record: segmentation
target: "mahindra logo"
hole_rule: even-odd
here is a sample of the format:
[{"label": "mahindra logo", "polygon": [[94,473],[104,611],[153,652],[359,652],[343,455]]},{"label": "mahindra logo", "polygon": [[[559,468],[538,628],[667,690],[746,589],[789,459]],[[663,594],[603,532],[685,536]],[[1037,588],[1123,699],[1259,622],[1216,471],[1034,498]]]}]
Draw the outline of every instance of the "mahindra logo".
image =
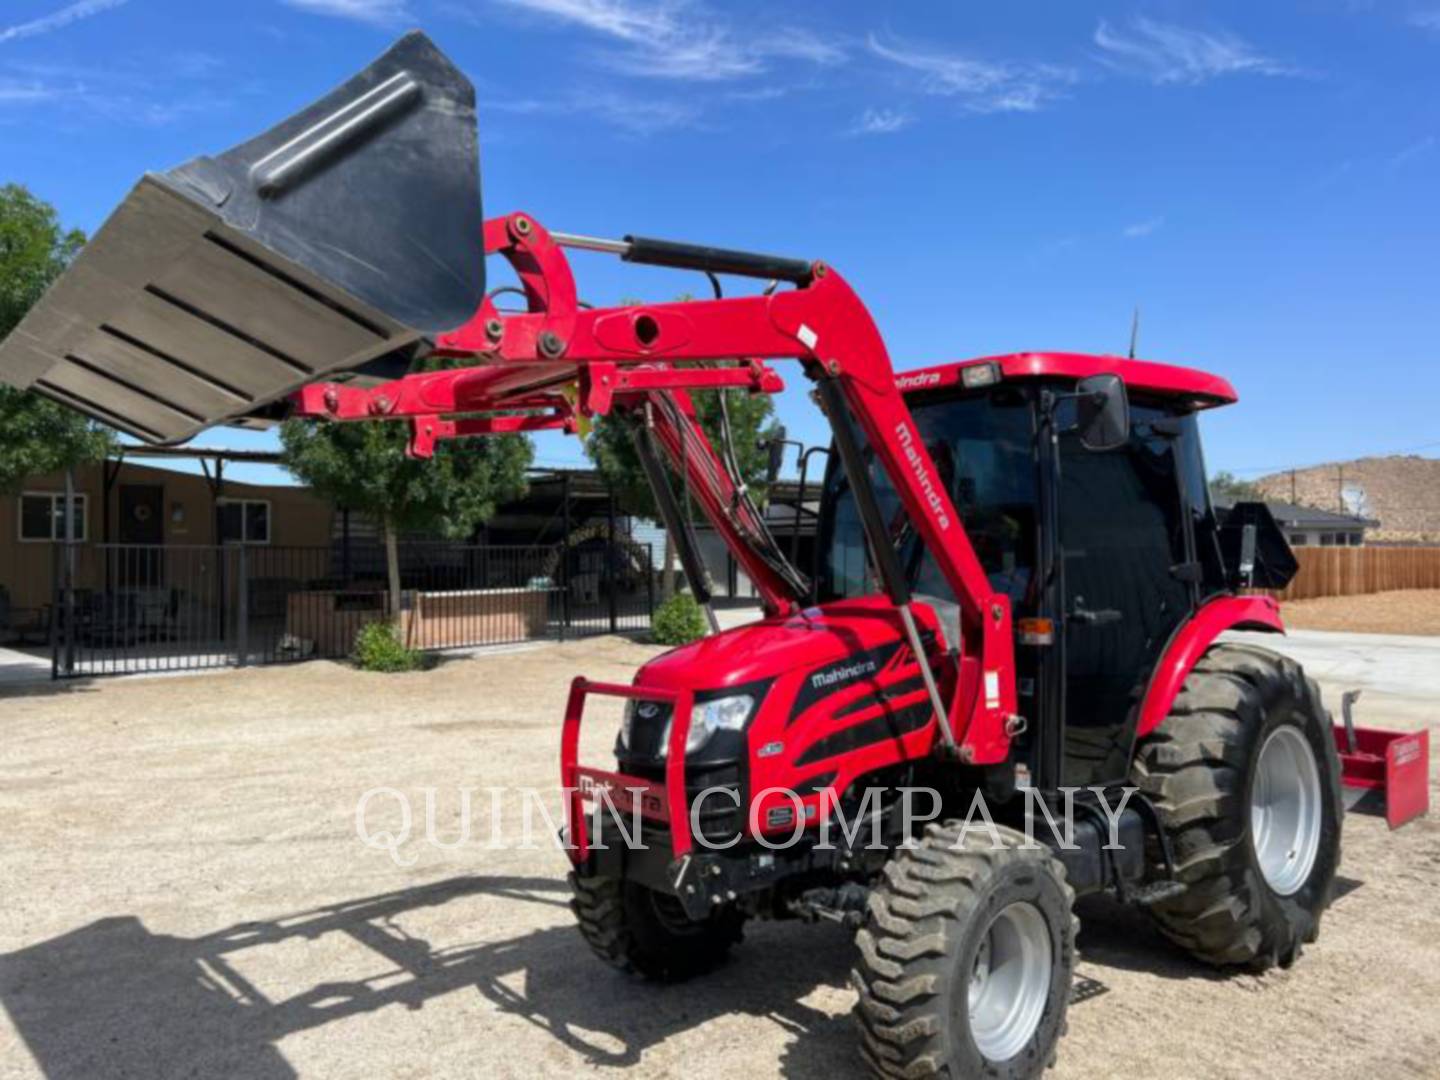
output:
[{"label": "mahindra logo", "polygon": [[941,530],[948,530],[952,524],[945,507],[945,503],[922,459],[909,426],[902,421],[896,425],[895,433],[903,453],[915,476],[924,498]]},{"label": "mahindra logo", "polygon": [[637,716],[642,719],[654,719],[660,712],[660,706],[656,703],[647,701],[639,704],[636,710]]},{"label": "mahindra logo", "polygon": [[818,672],[811,677],[811,687],[817,689],[832,685],[838,682],[864,676],[875,672],[877,668],[876,661],[872,659],[842,667]]},{"label": "mahindra logo", "polygon": [[937,372],[931,372],[896,376],[896,385],[899,390],[904,391],[927,388],[938,385],[941,381],[941,374]]}]

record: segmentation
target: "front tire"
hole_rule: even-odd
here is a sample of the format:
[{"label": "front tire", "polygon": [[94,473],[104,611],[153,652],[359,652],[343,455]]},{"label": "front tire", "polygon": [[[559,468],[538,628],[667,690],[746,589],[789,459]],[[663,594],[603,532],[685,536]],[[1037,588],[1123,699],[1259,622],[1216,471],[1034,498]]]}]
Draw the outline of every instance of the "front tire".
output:
[{"label": "front tire", "polygon": [[1318,934],[1320,919],[1330,903],[1339,862],[1343,814],[1339,764],[1330,721],[1317,688],[1297,663],[1268,650],[1248,645],[1226,644],[1212,647],[1189,675],[1170,715],[1140,747],[1134,767],[1134,782],[1157,805],[1186,893],[1150,909],[1164,934],[1198,958],[1215,966],[1242,966],[1258,972],[1276,964],[1287,967]]},{"label": "front tire", "polygon": [[901,851],[886,865],[884,879],[871,893],[867,925],[856,935],[860,956],[851,978],[859,994],[856,1012],[863,1056],[877,1077],[1022,1080],[1040,1075],[1054,1061],[1057,1041],[1063,1032],[1073,972],[1076,923],[1071,910],[1073,896],[1062,865],[1044,847],[1026,848],[1024,834],[998,827],[1002,845],[994,849],[989,832],[972,828],[964,837],[959,821],[929,827],[917,847]]},{"label": "front tire", "polygon": [[742,939],[744,916],[728,904],[701,921],[689,920],[677,899],[632,882],[600,877],[582,877],[572,872],[569,877],[572,888],[572,906],[582,935],[594,954],[614,968],[658,981],[676,982],[704,974],[724,963],[731,948]]}]

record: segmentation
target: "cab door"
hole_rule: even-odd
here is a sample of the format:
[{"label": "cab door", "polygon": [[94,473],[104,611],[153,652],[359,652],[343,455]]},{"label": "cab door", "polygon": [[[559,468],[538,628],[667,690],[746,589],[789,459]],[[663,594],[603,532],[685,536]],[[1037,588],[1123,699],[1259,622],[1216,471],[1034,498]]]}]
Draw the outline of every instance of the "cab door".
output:
[{"label": "cab door", "polygon": [[1064,662],[1064,727],[1062,783],[1068,787],[1122,783],[1128,776],[1140,701],[1153,668],[1173,631],[1193,611],[1194,593],[1181,483],[1177,473],[1177,441],[1163,431],[1166,414],[1159,409],[1133,404],[1131,438],[1125,447],[1105,452],[1087,451],[1075,435],[1060,435],[1056,451]]}]

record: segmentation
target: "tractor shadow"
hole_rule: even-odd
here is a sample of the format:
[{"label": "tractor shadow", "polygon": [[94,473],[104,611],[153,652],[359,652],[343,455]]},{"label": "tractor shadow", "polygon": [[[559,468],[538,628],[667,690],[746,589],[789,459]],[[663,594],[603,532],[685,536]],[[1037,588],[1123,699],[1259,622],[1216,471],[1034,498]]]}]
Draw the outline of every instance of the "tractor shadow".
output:
[{"label": "tractor shadow", "polygon": [[[676,986],[655,986],[610,970],[589,954],[572,925],[564,881],[548,878],[456,877],[422,886],[231,927],[195,939],[154,933],[133,915],[110,917],[0,957],[0,1004],[44,1076],[52,1078],[110,1078],[185,1074],[280,1080],[300,1075],[280,1050],[285,1038],[396,1005],[415,1011],[443,995],[474,990],[502,1014],[535,1026],[591,1067],[625,1067],[671,1036],[735,1014],[768,1019],[792,1034],[778,1074],[798,1080],[858,1075],[851,1019],[803,1003],[819,987],[844,987],[852,953],[849,936],[835,928],[759,924],[730,963],[706,978]],[[481,941],[439,944],[415,935],[415,928],[437,923],[480,930],[510,917],[494,901],[555,908],[538,929]],[[503,1020],[469,1029],[471,1070],[485,1073],[486,1048],[505,1036]],[[280,978],[255,976],[270,945],[292,960]],[[342,975],[326,977],[338,942],[347,948]],[[416,1022],[415,1064],[425,1064],[424,1022]],[[356,944],[364,960],[356,977]]]},{"label": "tractor shadow", "polygon": [[[1093,895],[1078,899],[1074,910],[1081,924],[1077,941],[1078,961],[1091,967],[1090,981],[1104,985],[1103,973],[1095,972],[1095,968],[1109,968],[1180,980],[1196,979],[1214,982],[1225,981],[1227,975],[1191,957],[1161,934],[1148,914],[1135,906],[1124,904],[1106,895]],[[1086,997],[1099,996],[1093,992]]]},{"label": "tractor shadow", "polygon": [[[1090,986],[1071,999],[1073,1004],[1098,996],[1107,989],[1095,968],[1109,968],[1146,974],[1169,979],[1221,982],[1240,977],[1244,973],[1221,971],[1195,959],[1161,933],[1147,912],[1106,895],[1092,895],[1078,900],[1074,910],[1081,923],[1077,946],[1079,962],[1091,965],[1091,974],[1082,977]],[[1332,901],[1339,901],[1363,886],[1364,881],[1337,875]]]}]

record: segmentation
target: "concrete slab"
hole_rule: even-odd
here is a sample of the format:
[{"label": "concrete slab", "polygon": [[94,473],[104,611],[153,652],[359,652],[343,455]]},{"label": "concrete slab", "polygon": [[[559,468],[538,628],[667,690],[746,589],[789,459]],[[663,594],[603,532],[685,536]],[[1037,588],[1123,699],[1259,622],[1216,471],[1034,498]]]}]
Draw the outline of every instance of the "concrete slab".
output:
[{"label": "concrete slab", "polygon": [[51,675],[51,663],[48,657],[43,657],[8,647],[0,646],[0,686],[23,685],[49,680]]},{"label": "concrete slab", "polygon": [[1406,730],[1437,726],[1440,716],[1440,637],[1387,635],[1298,630],[1285,635],[1242,633],[1229,636],[1279,651],[1299,662],[1320,685],[1327,705],[1339,720],[1340,694],[1352,688],[1363,691],[1355,712],[1357,724]]}]

